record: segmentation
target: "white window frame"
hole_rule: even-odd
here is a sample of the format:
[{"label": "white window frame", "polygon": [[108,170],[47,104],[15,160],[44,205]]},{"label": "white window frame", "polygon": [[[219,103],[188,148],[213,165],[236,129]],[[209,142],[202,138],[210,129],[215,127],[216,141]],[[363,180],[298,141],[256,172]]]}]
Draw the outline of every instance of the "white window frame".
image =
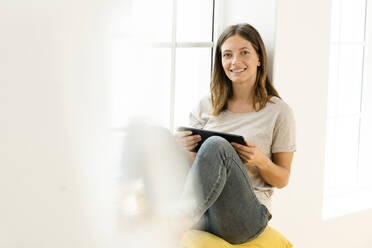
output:
[{"label": "white window frame", "polygon": [[[164,44],[155,43],[154,46],[161,47],[171,47],[171,67],[170,84],[171,82],[170,89],[170,119],[169,128],[172,132],[175,127],[175,97],[176,91],[175,93],[176,83],[176,54],[177,48],[197,48],[210,47],[212,50],[211,55],[212,53],[211,60],[213,57],[214,38],[215,36],[214,32],[215,22],[215,10],[216,0],[211,0],[213,3],[212,15],[212,19],[211,42],[177,42],[177,14],[178,0],[173,0],[173,7],[172,30],[172,39],[171,44],[163,43]],[[213,63],[210,64],[213,66]]]},{"label": "white window frame", "polygon": [[[372,194],[372,188],[366,188],[361,186],[361,181],[359,180],[360,170],[360,142],[362,133],[361,132],[361,125],[364,119],[363,110],[364,107],[363,102],[363,94],[364,84],[368,82],[365,80],[371,80],[366,77],[367,68],[365,63],[367,46],[371,46],[367,41],[367,30],[372,24],[372,19],[368,16],[372,14],[371,7],[368,3],[368,0],[365,0],[365,9],[364,32],[364,41],[360,42],[331,41],[330,44],[330,48],[335,47],[340,51],[343,46],[354,45],[360,46],[363,52],[361,67],[361,83],[360,90],[361,92],[360,109],[358,114],[348,115],[337,112],[333,115],[328,114],[327,118],[327,122],[334,119],[340,123],[342,118],[346,118],[357,117],[359,121],[359,127],[357,131],[358,135],[357,139],[358,141],[357,153],[358,155],[356,164],[353,171],[349,174],[349,178],[343,178],[347,181],[350,177],[355,176],[355,183],[348,191],[341,190],[338,192],[331,194],[324,194],[323,213],[323,218],[326,219],[334,218],[340,216],[367,209],[372,207],[372,198],[365,196]],[[342,0],[333,0],[336,1],[340,1],[342,10]],[[341,29],[342,23],[342,18],[339,24]],[[337,76],[339,76],[339,66],[338,69]],[[325,164],[326,168],[331,165]],[[329,180],[326,175],[325,180]],[[367,47],[371,49],[372,47]]]},{"label": "white window frame", "polygon": [[[175,118],[176,76],[176,68],[177,48],[185,48],[189,49],[198,48],[211,48],[211,68],[210,72],[212,72],[214,53],[214,40],[216,36],[216,29],[218,21],[217,22],[216,13],[217,13],[216,8],[221,4],[221,0],[211,0],[213,8],[212,11],[212,19],[211,42],[177,42],[177,24],[178,12],[177,14],[178,2],[180,0],[173,0],[172,3],[172,31],[171,37],[172,37],[170,42],[154,42],[142,44],[146,47],[153,48],[171,48],[170,75],[170,100],[169,123],[169,130],[174,131],[175,125]],[[120,126],[118,127],[111,127],[110,130],[117,132],[127,132],[127,126]],[[114,36],[117,38],[125,38],[129,34],[118,34]]]}]

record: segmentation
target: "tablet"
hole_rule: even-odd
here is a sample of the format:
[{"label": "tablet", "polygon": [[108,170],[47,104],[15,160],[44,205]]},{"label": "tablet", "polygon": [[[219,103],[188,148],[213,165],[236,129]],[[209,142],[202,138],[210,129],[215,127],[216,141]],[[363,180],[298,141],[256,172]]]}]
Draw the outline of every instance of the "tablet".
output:
[{"label": "tablet", "polygon": [[199,135],[201,136],[201,140],[198,144],[192,151],[193,152],[197,152],[206,139],[212,136],[219,136],[225,139],[229,142],[234,142],[242,145],[246,145],[243,136],[232,134],[220,132],[218,132],[210,130],[199,129],[188,127],[178,127],[177,130],[180,131],[192,131],[192,135]]}]

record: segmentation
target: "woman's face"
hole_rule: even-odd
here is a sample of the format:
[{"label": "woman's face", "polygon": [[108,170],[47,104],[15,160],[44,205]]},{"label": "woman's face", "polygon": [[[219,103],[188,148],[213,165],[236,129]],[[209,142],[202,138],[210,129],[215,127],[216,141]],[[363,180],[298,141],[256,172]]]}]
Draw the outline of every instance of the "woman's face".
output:
[{"label": "woman's face", "polygon": [[221,49],[222,65],[227,76],[233,83],[248,83],[253,85],[255,83],[257,72],[257,67],[260,66],[259,58],[255,50],[250,42],[242,37],[238,35],[234,35],[230,37],[222,44]]}]

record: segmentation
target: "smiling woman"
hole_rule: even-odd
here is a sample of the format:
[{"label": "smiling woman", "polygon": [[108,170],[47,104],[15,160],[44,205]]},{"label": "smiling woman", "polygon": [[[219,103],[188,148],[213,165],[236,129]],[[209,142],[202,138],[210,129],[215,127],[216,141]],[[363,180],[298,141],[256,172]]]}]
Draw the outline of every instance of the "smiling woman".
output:
[{"label": "smiling woman", "polygon": [[[202,211],[214,212],[213,211],[229,213],[233,209],[242,209],[229,219],[223,214],[211,219],[211,226],[203,226],[207,212],[191,213],[198,215],[192,217],[198,226],[218,235],[233,243],[241,243],[256,237],[264,230],[271,215],[270,208],[270,198],[274,187],[283,188],[288,182],[291,154],[295,150],[292,113],[289,108],[279,97],[268,78],[266,51],[258,34],[250,25],[239,25],[242,30],[231,33],[222,32],[223,40],[217,44],[216,58],[212,81],[216,80],[215,73],[220,73],[224,84],[230,85],[231,97],[227,94],[226,106],[222,105],[219,117],[234,120],[240,119],[237,123],[241,124],[242,128],[228,127],[236,132],[253,133],[244,136],[247,140],[247,146],[239,147],[235,145],[221,143],[221,140],[210,140],[203,151],[211,151],[221,147],[221,153],[233,154],[235,163],[229,163],[224,169],[233,171],[242,189],[243,194],[214,195],[210,202],[215,207],[201,206]],[[117,78],[117,87],[114,93],[118,101],[127,103],[116,109],[120,111],[114,115],[122,120],[116,123],[120,127],[126,126],[126,120],[134,115],[141,113],[152,115],[161,120],[152,122],[173,129],[173,123],[180,124],[179,120],[189,112],[191,106],[207,92],[210,80],[212,50],[214,29],[205,23],[213,23],[214,3],[207,6],[193,0],[193,11],[179,11],[179,6],[187,5],[185,1],[173,1],[173,6],[163,13],[171,13],[173,19],[172,23],[166,23],[167,27],[171,24],[172,39],[159,40],[155,33],[155,40],[151,40],[156,26],[148,34],[145,30],[153,25],[138,25],[141,20],[147,22],[156,18],[158,12],[149,11],[149,16],[144,16],[139,7],[132,11],[144,18],[136,18],[134,32],[139,33],[143,39],[139,39],[136,46],[126,46],[122,55],[114,54],[121,61],[130,66],[124,68],[134,68],[126,74],[122,74],[122,64],[117,63],[122,78]],[[189,22],[185,21],[180,23],[177,19],[183,17],[188,13],[187,18],[193,19],[198,12],[204,24],[191,26],[186,32],[181,28]],[[190,172],[190,179],[196,173],[212,174],[219,171],[207,167],[203,171],[195,162]],[[206,130],[213,121],[206,123],[196,112],[192,112],[193,125],[201,124]],[[184,33],[209,33],[210,36],[192,35],[201,40],[192,39]],[[244,37],[244,29],[251,27],[249,38]],[[225,211],[217,208],[227,202],[229,208]],[[245,125],[240,120],[251,120],[252,126]],[[202,109],[200,114],[210,114],[209,109]],[[227,182],[226,187],[230,191],[234,186]],[[208,191],[210,186],[207,182],[203,190]],[[240,202],[235,200],[237,196],[245,199]],[[117,45],[123,46],[118,35]],[[143,45],[144,49],[137,49],[139,44]],[[221,56],[221,44],[225,55]],[[220,94],[228,93],[222,89]],[[221,163],[212,163],[219,167]],[[186,185],[194,184],[190,180]],[[256,130],[260,125],[263,130]],[[229,201],[220,202],[221,198]],[[130,112],[122,111],[129,108]],[[238,117],[239,113],[245,116]],[[252,116],[247,119],[245,115]],[[204,32],[199,32],[202,27]]]},{"label": "smiling woman", "polygon": [[[212,79],[211,88],[213,110],[213,114],[217,115],[222,111],[229,107],[234,111],[239,112],[244,112],[263,109],[268,101],[268,96],[278,96],[277,92],[271,83],[267,73],[267,57],[265,47],[260,35],[255,28],[248,24],[243,25],[233,25],[226,29],[221,35],[217,43],[213,75]],[[236,101],[236,97],[240,98],[242,97],[249,101],[248,104],[241,104],[240,100]],[[245,95],[245,92],[251,92],[253,95]]]},{"label": "smiling woman", "polygon": [[232,143],[220,137],[214,136],[207,139],[196,153],[191,151],[200,141],[197,136],[186,131],[177,133],[178,141],[183,145],[191,160],[191,168],[186,181],[185,192],[192,191],[194,185],[200,185],[201,197],[192,210],[187,211],[186,215],[191,217],[194,224],[193,228],[209,232],[233,244],[240,244],[256,238],[264,231],[272,215],[271,210],[271,198],[274,188],[284,188],[288,183],[293,154],[296,149],[294,120],[292,110],[280,97],[268,78],[266,70],[266,52],[259,33],[250,24],[239,24],[227,27],[218,40],[217,44],[211,83],[211,96],[203,97],[190,116],[190,125],[195,128],[231,133],[244,136],[246,146]]},{"label": "smiling woman", "polygon": [[238,35],[233,35],[227,39],[221,47],[222,53],[222,64],[225,72],[229,79],[236,84],[243,83],[246,81],[251,81],[250,85],[254,86],[253,85],[257,75],[257,69],[260,65],[260,60],[251,43],[247,40]]}]

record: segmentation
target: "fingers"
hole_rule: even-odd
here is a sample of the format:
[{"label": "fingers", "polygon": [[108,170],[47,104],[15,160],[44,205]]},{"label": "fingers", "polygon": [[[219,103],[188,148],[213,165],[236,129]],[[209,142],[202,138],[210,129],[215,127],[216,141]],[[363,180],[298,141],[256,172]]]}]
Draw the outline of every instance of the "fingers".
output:
[{"label": "fingers", "polygon": [[251,164],[251,160],[250,155],[245,154],[239,151],[237,151],[240,158],[244,164],[249,165]]},{"label": "fingers", "polygon": [[180,131],[182,132],[177,132],[175,135],[181,146],[187,150],[192,150],[197,146],[199,141],[201,141],[201,136],[199,135],[190,135],[193,133],[190,131]]},{"label": "fingers", "polygon": [[234,148],[237,152],[239,156],[245,164],[250,164],[254,152],[254,148],[250,148],[246,146],[241,145],[234,142],[231,143]]},{"label": "fingers", "polygon": [[179,138],[191,135],[192,133],[192,131],[177,131],[175,134],[175,136]]},{"label": "fingers", "polygon": [[232,142],[232,144],[235,149],[239,154],[240,155],[246,157],[244,158],[248,158],[252,155],[252,151],[251,149],[240,145],[235,143],[233,144]]},{"label": "fingers", "polygon": [[194,143],[196,144],[188,145],[184,146],[185,149],[189,151],[193,150],[198,144],[199,143]]},{"label": "fingers", "polygon": [[[246,146],[233,142],[231,143],[234,148],[237,149],[247,151],[253,151],[253,148],[255,148],[255,144],[254,146]],[[250,144],[252,144],[251,142]]]},{"label": "fingers", "polygon": [[246,144],[246,146],[251,147],[256,147],[256,145],[250,142],[247,141],[249,140],[244,140]]},{"label": "fingers", "polygon": [[199,135],[189,135],[191,136],[186,136],[182,138],[183,142],[188,146],[191,146],[195,144],[201,140],[201,136]]}]

